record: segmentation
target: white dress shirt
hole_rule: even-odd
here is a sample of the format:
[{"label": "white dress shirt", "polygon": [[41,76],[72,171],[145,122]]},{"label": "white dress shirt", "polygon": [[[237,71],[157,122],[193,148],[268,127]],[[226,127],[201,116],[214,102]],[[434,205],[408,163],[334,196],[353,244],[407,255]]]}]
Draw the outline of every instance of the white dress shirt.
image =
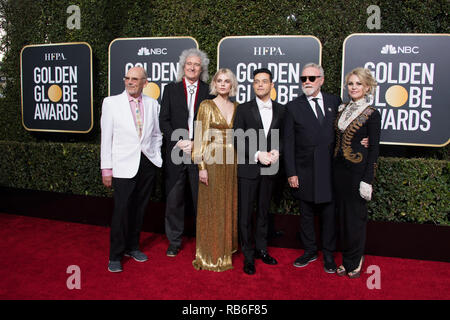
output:
[{"label": "white dress shirt", "polygon": [[[198,89],[198,79],[195,83],[190,83],[185,77],[184,79],[186,87],[187,97],[187,104],[189,111],[188,124],[189,134],[189,138],[193,140],[193,135],[194,111],[194,107],[197,89]],[[191,85],[195,86],[193,89],[193,94],[190,94],[190,90],[189,86],[191,86]]]},{"label": "white dress shirt", "polygon": [[[259,112],[263,123],[263,127],[266,138],[268,134],[272,120],[273,115],[272,106],[272,101],[269,97],[268,101],[264,102],[256,96],[256,102],[258,106]],[[255,162],[258,162],[258,158],[259,152],[258,150],[255,154],[254,158]]]},{"label": "white dress shirt", "polygon": [[272,120],[273,113],[272,110],[272,101],[269,97],[268,101],[264,102],[256,96],[256,101],[263,124],[264,132],[267,138],[268,134]]}]

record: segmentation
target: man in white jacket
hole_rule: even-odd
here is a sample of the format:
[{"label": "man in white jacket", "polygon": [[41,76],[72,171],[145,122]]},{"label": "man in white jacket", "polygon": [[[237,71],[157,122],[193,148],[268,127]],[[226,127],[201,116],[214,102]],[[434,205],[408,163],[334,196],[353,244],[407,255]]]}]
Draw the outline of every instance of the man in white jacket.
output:
[{"label": "man in white jacket", "polygon": [[139,250],[139,238],[145,212],[154,184],[157,168],[162,166],[161,150],[162,138],[158,119],[159,103],[154,99],[142,94],[143,89],[147,83],[147,75],[144,69],[139,67],[129,69],[124,79],[125,91],[118,95],[107,97],[103,100],[101,122],[101,158],[102,180],[105,187],[114,187],[114,210],[111,223],[110,250],[108,268],[109,272],[122,272],[121,260],[124,255],[132,257],[135,261],[144,262],[149,258]]}]

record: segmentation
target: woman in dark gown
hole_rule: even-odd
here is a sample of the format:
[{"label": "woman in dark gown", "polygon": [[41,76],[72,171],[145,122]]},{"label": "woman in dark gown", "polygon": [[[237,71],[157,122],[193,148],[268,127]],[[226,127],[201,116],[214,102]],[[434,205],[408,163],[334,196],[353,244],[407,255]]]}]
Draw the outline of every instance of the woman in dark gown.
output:
[{"label": "woman in dark gown", "polygon": [[[367,210],[367,201],[371,200],[372,192],[372,185],[375,175],[379,150],[381,119],[380,113],[370,105],[369,98],[376,86],[376,82],[369,70],[362,68],[356,68],[346,75],[345,80],[349,97],[351,98],[350,102],[340,106],[335,125],[336,129],[336,145],[334,153],[333,170],[337,213],[339,217],[343,263],[337,270],[337,274],[341,276],[346,274],[351,278],[359,278],[364,260],[364,251],[366,238]],[[360,142],[365,137],[369,137],[369,145],[366,149]]]}]

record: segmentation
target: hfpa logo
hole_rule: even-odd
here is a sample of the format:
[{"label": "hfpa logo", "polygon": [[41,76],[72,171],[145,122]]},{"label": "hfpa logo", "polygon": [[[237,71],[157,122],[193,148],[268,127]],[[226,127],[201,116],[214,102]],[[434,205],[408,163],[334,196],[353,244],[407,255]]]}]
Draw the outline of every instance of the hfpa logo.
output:
[{"label": "hfpa logo", "polygon": [[254,54],[252,55],[258,55],[267,56],[265,55],[275,56],[280,55],[278,56],[283,56],[286,54],[284,53],[283,53],[280,47],[254,47]]}]

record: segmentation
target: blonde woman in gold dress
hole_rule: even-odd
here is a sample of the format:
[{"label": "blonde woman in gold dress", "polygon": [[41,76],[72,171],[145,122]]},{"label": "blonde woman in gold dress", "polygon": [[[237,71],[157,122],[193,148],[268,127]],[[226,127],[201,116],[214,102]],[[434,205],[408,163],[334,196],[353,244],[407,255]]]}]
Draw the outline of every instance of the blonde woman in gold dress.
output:
[{"label": "blonde woman in gold dress", "polygon": [[195,135],[193,153],[194,162],[199,165],[199,181],[196,238],[196,257],[193,263],[194,268],[198,270],[204,269],[218,272],[232,269],[232,253],[236,251],[238,245],[237,222],[237,165],[234,151],[232,130],[237,103],[229,100],[229,96],[235,96],[237,88],[237,81],[230,69],[219,69],[210,84],[211,94],[218,96],[211,100],[205,100],[200,104],[195,127]]}]

